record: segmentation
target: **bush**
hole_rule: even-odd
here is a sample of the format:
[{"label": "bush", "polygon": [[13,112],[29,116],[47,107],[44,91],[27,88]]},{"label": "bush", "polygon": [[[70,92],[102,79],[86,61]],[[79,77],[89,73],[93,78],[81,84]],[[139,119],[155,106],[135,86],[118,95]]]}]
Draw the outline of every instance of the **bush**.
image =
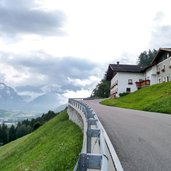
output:
[{"label": "bush", "polygon": [[38,120],[33,126],[33,130],[34,130],[38,129],[41,125],[41,124]]}]

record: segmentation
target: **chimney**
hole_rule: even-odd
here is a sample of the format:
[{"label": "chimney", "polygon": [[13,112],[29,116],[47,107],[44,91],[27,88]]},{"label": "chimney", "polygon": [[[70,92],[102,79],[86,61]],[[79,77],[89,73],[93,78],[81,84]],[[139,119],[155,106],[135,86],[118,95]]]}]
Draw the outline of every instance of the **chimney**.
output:
[{"label": "chimney", "polygon": [[117,65],[119,65],[119,61],[117,61]]}]

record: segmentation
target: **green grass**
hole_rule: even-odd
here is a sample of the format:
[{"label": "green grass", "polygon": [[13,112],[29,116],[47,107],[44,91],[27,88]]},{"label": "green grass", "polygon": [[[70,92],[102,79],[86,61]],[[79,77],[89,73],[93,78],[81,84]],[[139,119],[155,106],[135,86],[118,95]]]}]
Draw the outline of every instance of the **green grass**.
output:
[{"label": "green grass", "polygon": [[171,114],[171,82],[167,82],[169,83],[163,83],[155,85],[141,89],[135,92],[120,98],[114,99],[108,99],[101,102],[101,104],[107,105],[109,106],[113,106],[132,109],[141,110],[157,112],[167,113]]},{"label": "green grass", "polygon": [[30,134],[8,144],[0,148],[0,171],[71,171],[74,167],[78,158],[78,156],[81,150],[82,142],[82,132],[79,127],[72,122],[68,120],[68,114],[64,111],[34,132]]}]

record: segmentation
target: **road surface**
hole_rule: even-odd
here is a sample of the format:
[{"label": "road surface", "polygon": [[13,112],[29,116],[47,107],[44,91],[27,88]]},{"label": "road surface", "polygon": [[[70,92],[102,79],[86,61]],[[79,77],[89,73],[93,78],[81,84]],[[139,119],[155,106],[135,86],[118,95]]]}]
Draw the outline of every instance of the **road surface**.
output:
[{"label": "road surface", "polygon": [[125,171],[171,171],[171,115],[156,113],[140,111],[111,107],[100,105],[98,100],[88,100],[84,101],[91,106],[98,116],[104,127],[109,136],[118,156]]}]

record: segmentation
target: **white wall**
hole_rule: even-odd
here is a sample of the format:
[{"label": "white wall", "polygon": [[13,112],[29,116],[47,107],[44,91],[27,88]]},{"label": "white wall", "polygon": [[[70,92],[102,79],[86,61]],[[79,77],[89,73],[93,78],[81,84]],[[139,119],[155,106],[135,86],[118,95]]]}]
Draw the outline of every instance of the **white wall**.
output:
[{"label": "white wall", "polygon": [[144,79],[149,80],[150,80],[150,85],[157,84],[157,79],[156,75],[157,69],[156,65],[154,66],[153,66],[146,70],[145,77]]},{"label": "white wall", "polygon": [[[171,63],[171,57],[168,57],[167,59],[157,64],[157,71],[160,71],[160,74],[157,75],[157,83],[165,82],[167,82],[167,81],[167,76],[169,80],[168,81],[171,81],[171,67],[170,69]],[[165,64],[165,70],[166,71],[162,72],[162,69]],[[160,82],[159,81],[160,78]]]},{"label": "white wall", "polygon": [[[137,90],[137,88],[135,82],[139,81],[139,79],[144,79],[144,74],[142,73],[134,73],[122,72],[118,72],[113,78],[111,81],[111,87],[117,82],[118,84],[111,89],[111,96],[113,92],[117,91],[116,96],[117,97],[119,97],[119,93],[127,92],[126,91],[126,89],[129,88],[131,89],[131,92],[133,92]],[[128,82],[129,79],[132,79],[132,85],[129,85]]]}]

